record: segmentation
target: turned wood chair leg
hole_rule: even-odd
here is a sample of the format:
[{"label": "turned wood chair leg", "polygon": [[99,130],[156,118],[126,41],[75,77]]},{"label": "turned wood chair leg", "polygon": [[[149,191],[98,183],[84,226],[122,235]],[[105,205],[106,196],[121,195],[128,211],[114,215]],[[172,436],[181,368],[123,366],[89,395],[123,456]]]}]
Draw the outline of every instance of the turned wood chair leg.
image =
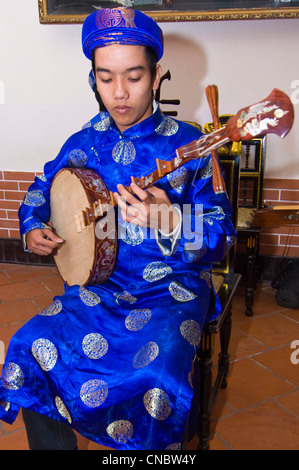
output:
[{"label": "turned wood chair leg", "polygon": [[198,433],[199,439],[198,450],[209,450],[210,434],[210,418],[211,414],[210,407],[210,400],[212,388],[212,349],[211,345],[212,341],[212,335],[204,333],[202,340],[202,344],[198,355],[200,371],[200,407],[199,418]]},{"label": "turned wood chair leg", "polygon": [[228,353],[231,334],[232,322],[232,306],[230,305],[227,315],[220,329],[220,341],[221,349],[219,354],[218,365],[218,372],[221,371],[222,376],[222,380],[219,388],[225,389],[227,386],[227,378],[229,374],[230,354]]},{"label": "turned wood chair leg", "polygon": [[245,312],[248,317],[253,315],[252,309],[254,301],[254,291],[256,287],[256,245],[255,247],[256,242],[256,238],[249,235],[247,242],[247,284],[245,301],[246,307],[246,312]]}]

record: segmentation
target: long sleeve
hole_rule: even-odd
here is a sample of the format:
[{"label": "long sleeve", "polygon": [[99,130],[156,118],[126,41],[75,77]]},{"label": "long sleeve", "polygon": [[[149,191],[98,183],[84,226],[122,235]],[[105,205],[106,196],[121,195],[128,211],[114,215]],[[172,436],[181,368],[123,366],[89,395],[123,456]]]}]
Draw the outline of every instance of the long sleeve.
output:
[{"label": "long sleeve", "polygon": [[[226,193],[215,194],[212,183],[212,172],[211,159],[208,157],[198,163],[194,170],[192,181],[186,191],[184,199],[180,202],[181,222],[172,237],[166,236],[157,231],[156,235],[156,239],[161,251],[164,256],[170,256],[176,253],[180,253],[184,262],[191,263],[199,261],[203,263],[213,263],[222,260],[236,240],[236,233],[232,221],[232,209]],[[192,174],[192,170],[189,170],[189,174]]]},{"label": "long sleeve", "polygon": [[204,263],[212,263],[222,260],[236,240],[236,232],[232,222],[232,209],[226,193],[220,193],[216,194],[213,189],[212,181],[211,158],[206,158],[203,167],[196,174],[186,199],[187,211],[183,211],[183,225],[181,243],[183,247],[183,260],[187,262],[194,262],[199,260]]}]

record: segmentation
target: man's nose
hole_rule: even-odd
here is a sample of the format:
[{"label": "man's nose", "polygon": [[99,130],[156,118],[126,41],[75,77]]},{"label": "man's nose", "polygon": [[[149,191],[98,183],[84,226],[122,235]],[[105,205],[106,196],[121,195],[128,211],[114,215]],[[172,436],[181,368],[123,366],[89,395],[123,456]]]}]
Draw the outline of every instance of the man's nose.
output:
[{"label": "man's nose", "polygon": [[125,80],[123,79],[119,79],[115,82],[114,95],[115,99],[122,99],[127,98],[128,94],[128,93]]}]

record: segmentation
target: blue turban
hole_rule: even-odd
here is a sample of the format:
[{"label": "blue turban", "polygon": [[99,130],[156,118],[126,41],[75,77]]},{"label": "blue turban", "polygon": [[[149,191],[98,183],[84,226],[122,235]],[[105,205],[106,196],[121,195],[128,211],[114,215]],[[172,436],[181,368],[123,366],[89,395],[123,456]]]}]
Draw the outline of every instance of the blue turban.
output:
[{"label": "blue turban", "polygon": [[140,11],[126,8],[115,8],[111,9],[107,8],[98,10],[87,17],[83,25],[82,34],[82,43],[83,51],[87,58],[91,60],[93,50],[98,47],[103,47],[114,44],[137,45],[149,46],[155,51],[159,61],[163,54],[163,34],[161,29],[154,20]]}]

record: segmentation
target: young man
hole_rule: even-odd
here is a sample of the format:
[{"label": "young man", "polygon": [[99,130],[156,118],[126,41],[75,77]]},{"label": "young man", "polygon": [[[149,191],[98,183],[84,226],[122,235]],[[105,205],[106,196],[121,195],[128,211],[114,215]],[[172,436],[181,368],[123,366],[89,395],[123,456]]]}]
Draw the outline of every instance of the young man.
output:
[{"label": "young man", "polygon": [[[191,434],[193,412],[189,414],[192,398],[192,360],[200,343],[203,324],[219,314],[219,305],[211,284],[211,264],[224,257],[235,237],[230,215],[231,209],[225,194],[215,194],[212,187],[210,158],[193,160],[162,179],[147,191],[134,184],[127,190],[132,177],[150,174],[156,168],[156,159],[169,160],[174,158],[176,149],[200,137],[196,128],[163,115],[152,97],[159,84],[161,69],[157,62],[163,54],[163,33],[154,21],[142,13],[131,9],[116,8],[100,10],[86,18],[82,32],[83,51],[93,64],[97,90],[107,111],[101,112],[82,130],[68,139],[56,159],[45,164],[44,175],[32,184],[20,209],[20,226],[28,249],[42,255],[49,254],[63,242],[47,225],[50,215],[49,191],[54,177],[60,169],[73,166],[95,170],[113,193],[121,211],[117,263],[109,281],[101,285],[65,287],[64,295],[54,298],[53,303],[29,322],[12,338],[3,370],[0,391],[0,418],[11,423],[22,406],[31,449],[74,449],[76,444],[72,428],[93,441],[117,449],[179,449],[187,426]],[[183,223],[184,204],[191,208],[189,218],[192,228],[202,219],[202,239],[202,243],[191,241]],[[204,211],[198,214],[199,205]]]}]

